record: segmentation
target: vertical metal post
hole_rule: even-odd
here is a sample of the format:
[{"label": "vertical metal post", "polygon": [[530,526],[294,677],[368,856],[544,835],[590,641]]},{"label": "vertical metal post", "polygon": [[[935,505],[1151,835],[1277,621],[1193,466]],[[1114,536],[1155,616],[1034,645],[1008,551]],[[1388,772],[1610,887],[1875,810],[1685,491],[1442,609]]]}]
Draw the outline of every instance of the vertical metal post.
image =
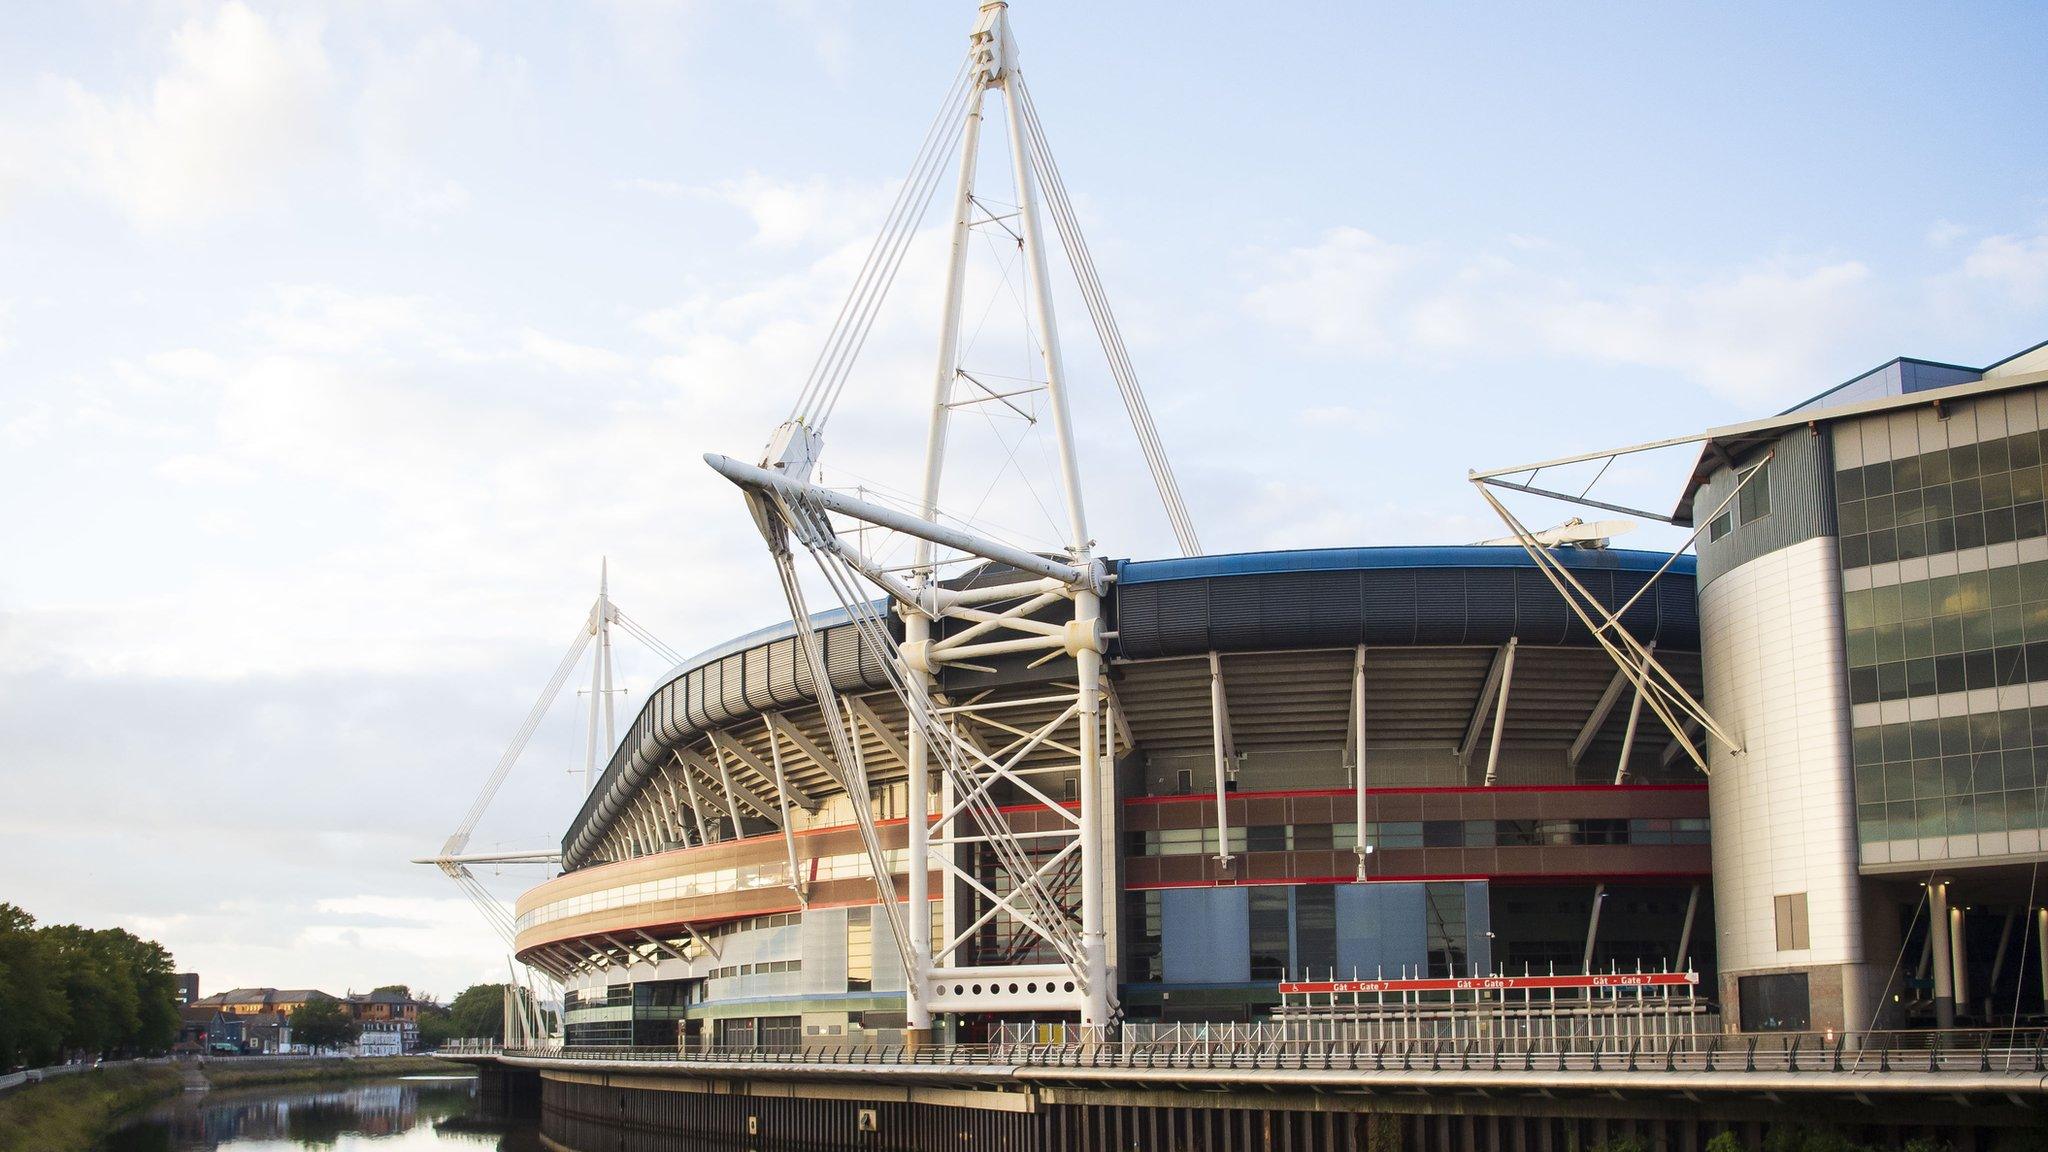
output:
[{"label": "vertical metal post", "polygon": [[790,887],[796,896],[801,907],[808,907],[808,902],[799,867],[788,800],[784,763],[781,750],[781,739],[773,722],[764,717],[764,730],[768,741],[788,866]]},{"label": "vertical metal post", "polygon": [[1676,954],[1674,958],[1674,965],[1680,966],[1680,970],[1690,970],[1688,954],[1702,887],[1696,883],[1691,888],[1684,916]]},{"label": "vertical metal post", "polygon": [[1946,878],[1934,878],[1928,883],[1930,949],[1933,967],[1933,989],[1937,1026],[1948,1030],[1955,1026],[1956,1012],[1956,991],[1953,976],[1953,959],[1950,910],[1948,904],[1948,882]]},{"label": "vertical metal post", "polygon": [[1212,736],[1216,825],[1219,837],[1217,860],[1227,867],[1232,859],[1229,849],[1227,807],[1227,771],[1230,752],[1227,737],[1227,699],[1218,652],[1210,651],[1209,658],[1211,677],[1210,691],[1212,718]]},{"label": "vertical metal post", "polygon": [[[911,721],[906,726],[907,781],[907,907],[910,950],[916,970],[906,974],[906,1044],[914,1049],[929,1041],[933,1017],[927,1003],[932,948],[929,882],[930,861],[929,748],[921,725]],[[930,640],[930,621],[920,613],[905,614],[906,641],[913,644]]]},{"label": "vertical metal post", "polygon": [[[957,355],[966,261],[970,245],[974,181],[977,165],[984,92],[978,87],[969,101],[953,209],[950,253],[945,282],[944,300],[931,415],[927,441],[926,468],[920,514],[927,520],[936,521],[952,390],[957,378]],[[921,576],[928,581],[933,544],[919,539],[915,553]]]},{"label": "vertical metal post", "polygon": [[[1626,782],[1629,765],[1638,729],[1644,694],[1639,679],[1635,685],[1613,784],[1618,786]],[[1647,645],[1642,671],[1643,676],[1647,676],[1648,663],[1653,657],[1656,645],[1653,640]]]},{"label": "vertical metal post", "polygon": [[1507,643],[1503,664],[1503,669],[1494,710],[1493,723],[1484,783],[1490,787],[1496,784],[1498,760],[1502,744],[1518,643],[1518,638],[1511,637]]},{"label": "vertical metal post", "polygon": [[2007,952],[2019,914],[2018,909],[2009,909],[2003,917],[2000,933],[1988,982],[1985,989],[1983,1018],[1988,1025],[1994,1006],[1993,999],[2005,965]]},{"label": "vertical metal post", "polygon": [[2048,907],[2044,907],[2036,913],[2037,948],[2040,980],[2044,1004],[2048,1004]]},{"label": "vertical metal post", "polygon": [[1079,698],[1079,798],[1081,877],[1081,944],[1087,992],[1080,1015],[1083,1028],[1108,1026],[1116,994],[1109,985],[1104,926],[1104,906],[1111,898],[1104,883],[1105,871],[1101,841],[1101,798],[1101,653],[1093,646],[1099,614],[1099,599],[1093,591],[1079,591],[1074,598],[1078,630],[1091,644],[1075,652]]},{"label": "vertical metal post", "polygon": [[604,703],[605,740],[604,751],[608,757],[617,746],[613,694],[613,661],[611,627],[613,608],[608,597],[608,560],[601,562],[601,580],[599,606],[598,656],[603,669],[602,691]]},{"label": "vertical metal post", "polygon": [[1008,86],[1016,71],[1014,47],[1004,20],[1002,33],[1005,67],[1001,83],[1018,207],[1018,221],[1025,248],[1025,267],[1033,314],[1038,328],[1049,403],[1060,464],[1071,537],[1069,547],[1078,562],[1084,561],[1092,549],[1083,508],[1076,440],[1073,431],[1063,363],[1050,289],[1043,234],[1037,206],[1036,175],[1028,154],[1026,130],[1022,121],[1020,102]]},{"label": "vertical metal post", "polygon": [[1950,946],[1952,951],[1951,970],[1953,985],[1953,999],[1958,1010],[1967,1009],[1969,1002],[1969,982],[1967,968],[1967,947],[1965,910],[1952,904],[1950,908],[1951,925]]},{"label": "vertical metal post", "polygon": [[592,654],[590,702],[587,730],[586,764],[584,773],[583,788],[586,796],[594,785],[598,750],[598,731],[603,683],[604,662],[602,650],[605,631],[604,622],[605,604],[602,593],[592,613],[590,629],[592,636],[598,639],[597,649]]},{"label": "vertical metal post", "polygon": [[1356,646],[1353,671],[1351,724],[1354,734],[1353,761],[1354,783],[1354,821],[1356,830],[1354,849],[1357,856],[1357,878],[1361,883],[1368,879],[1369,841],[1367,833],[1368,808],[1366,758],[1367,740],[1365,692],[1366,645]]},{"label": "vertical metal post", "polygon": [[[732,839],[741,839],[744,834],[740,810],[728,763],[722,747],[715,732],[711,733],[713,753],[719,773],[732,828]],[[866,802],[868,797],[853,798],[856,803]]]},{"label": "vertical metal post", "polygon": [[694,781],[694,773],[689,765],[679,755],[675,757],[676,766],[681,770],[684,779],[692,817],[698,833],[698,841],[700,845],[709,843],[708,829],[702,811],[702,806]]},{"label": "vertical metal post", "polygon": [[1603,881],[1595,887],[1581,967],[1582,974],[1590,975],[1594,972],[1592,966],[1598,928],[1604,903],[1606,885]]},{"label": "vertical metal post", "polygon": [[[936,522],[953,385],[957,379],[957,355],[966,260],[971,241],[971,218],[986,82],[978,77],[968,104],[951,220],[951,238],[928,436],[921,516]],[[930,862],[929,745],[920,724],[906,723],[907,780],[908,936],[914,971],[906,973],[906,1042],[914,1049],[930,1039],[932,1016],[928,1003],[932,952],[929,877]],[[921,593],[933,584],[931,541],[917,540],[915,586]],[[921,646],[931,640],[931,620],[920,612],[905,613],[906,643]],[[942,931],[950,931],[950,911]],[[998,64],[1005,49],[998,45]]]}]

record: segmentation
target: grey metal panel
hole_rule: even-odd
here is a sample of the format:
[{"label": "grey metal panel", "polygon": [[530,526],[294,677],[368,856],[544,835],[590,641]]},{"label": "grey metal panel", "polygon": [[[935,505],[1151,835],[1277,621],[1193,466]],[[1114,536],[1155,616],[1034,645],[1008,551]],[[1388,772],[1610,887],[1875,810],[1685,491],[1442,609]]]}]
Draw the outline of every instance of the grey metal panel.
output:
[{"label": "grey metal panel", "polygon": [[1341,972],[1355,971],[1362,977],[1385,975],[1391,977],[1426,969],[1427,958],[1425,890],[1421,883],[1375,883],[1338,886],[1337,898],[1338,963]]},{"label": "grey metal panel", "polygon": [[847,913],[846,908],[816,908],[804,911],[800,924],[802,940],[802,990],[808,994],[840,994],[846,991],[847,963],[846,933]]},{"label": "grey metal panel", "polygon": [[1162,893],[1162,944],[1163,978],[1168,984],[1241,983],[1249,980],[1250,953],[1249,944],[1248,888],[1169,888]]},{"label": "grey metal panel", "polygon": [[[763,708],[787,705],[811,698],[801,684],[782,679],[794,659],[794,640],[767,638],[747,649],[719,652],[682,671],[651,692],[563,840],[564,869],[572,870],[590,863],[590,854],[633,798],[673,752],[695,741],[704,731],[739,717],[751,717]],[[873,689],[887,683],[880,665],[874,658],[856,660],[852,625],[840,625],[822,630],[834,685],[843,690]],[[787,655],[769,651],[777,645],[785,646]]]},{"label": "grey metal panel", "polygon": [[[1701,534],[1698,544],[1698,587],[1704,589],[1718,577],[1757,558],[1835,532],[1831,439],[1824,430],[1802,426],[1786,431],[1776,439],[1769,472],[1771,509],[1768,515],[1748,525],[1736,523],[1732,531],[1717,541],[1709,539],[1711,528]],[[1716,470],[1694,499],[1695,514],[1704,519],[1733,491],[1740,471],[1756,462],[1748,457]],[[1738,512],[1739,499],[1727,509]]]}]

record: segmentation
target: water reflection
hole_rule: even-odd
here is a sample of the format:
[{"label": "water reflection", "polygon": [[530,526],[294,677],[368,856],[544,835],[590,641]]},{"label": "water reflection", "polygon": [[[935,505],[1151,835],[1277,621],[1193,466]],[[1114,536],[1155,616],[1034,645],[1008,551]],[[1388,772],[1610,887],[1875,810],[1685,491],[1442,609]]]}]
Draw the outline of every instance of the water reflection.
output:
[{"label": "water reflection", "polygon": [[164,1105],[104,1141],[95,1152],[212,1152],[216,1149],[250,1152],[320,1149],[347,1152],[374,1148],[379,1152],[453,1152],[458,1149],[480,1152],[542,1152],[535,1116],[503,1113],[501,1102],[480,1098],[473,1077],[419,1077],[329,1089],[244,1089],[193,1095]]}]

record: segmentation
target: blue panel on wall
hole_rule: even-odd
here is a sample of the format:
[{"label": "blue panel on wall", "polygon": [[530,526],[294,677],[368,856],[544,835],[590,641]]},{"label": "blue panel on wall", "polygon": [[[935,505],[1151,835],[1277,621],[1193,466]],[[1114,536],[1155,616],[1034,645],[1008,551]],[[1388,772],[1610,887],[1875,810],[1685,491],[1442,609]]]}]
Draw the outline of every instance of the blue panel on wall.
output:
[{"label": "blue panel on wall", "polygon": [[1424,885],[1412,883],[1370,883],[1338,886],[1336,902],[1339,974],[1347,976],[1354,971],[1361,977],[1381,975],[1391,978],[1400,976],[1405,968],[1412,973],[1426,967],[1425,906]]},{"label": "blue panel on wall", "polygon": [[1164,980],[1169,983],[1241,983],[1249,981],[1248,891],[1243,888],[1190,888],[1163,890],[1161,939]]}]

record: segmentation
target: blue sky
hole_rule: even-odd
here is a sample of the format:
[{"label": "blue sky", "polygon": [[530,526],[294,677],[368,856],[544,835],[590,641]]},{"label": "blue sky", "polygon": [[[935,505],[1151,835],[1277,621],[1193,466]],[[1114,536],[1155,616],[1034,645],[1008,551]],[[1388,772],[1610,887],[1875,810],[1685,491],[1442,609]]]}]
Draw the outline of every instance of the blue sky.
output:
[{"label": "blue sky", "polygon": [[[0,850],[0,895],[51,919],[124,924],[161,936],[210,983],[353,986],[405,979],[448,995],[503,968],[472,912],[408,856],[433,848],[462,812],[586,607],[604,554],[626,610],[686,652],[777,617],[756,539],[701,451],[753,452],[788,407],[962,50],[972,5],[646,3],[567,8],[424,4],[35,6],[15,13],[0,46],[0,491]],[[2032,5],[1470,6],[1228,6],[1023,2],[1011,10],[1027,76],[1209,549],[1464,541],[1499,534],[1463,480],[1465,469],[1680,433],[1774,411],[1899,353],[1977,365],[2048,338],[2047,12]],[[923,236],[828,441],[827,477],[909,484],[934,339],[936,248]],[[1095,534],[1108,555],[1160,555],[1171,547],[1079,311],[1061,298]],[[555,839],[576,796],[577,725],[566,706],[547,726],[478,841],[524,847]],[[1617,491],[1666,505],[1683,459],[1614,473]],[[625,651],[635,701],[659,662]],[[1030,521],[1025,496],[988,514]],[[970,304],[1004,298],[993,272]]]}]

